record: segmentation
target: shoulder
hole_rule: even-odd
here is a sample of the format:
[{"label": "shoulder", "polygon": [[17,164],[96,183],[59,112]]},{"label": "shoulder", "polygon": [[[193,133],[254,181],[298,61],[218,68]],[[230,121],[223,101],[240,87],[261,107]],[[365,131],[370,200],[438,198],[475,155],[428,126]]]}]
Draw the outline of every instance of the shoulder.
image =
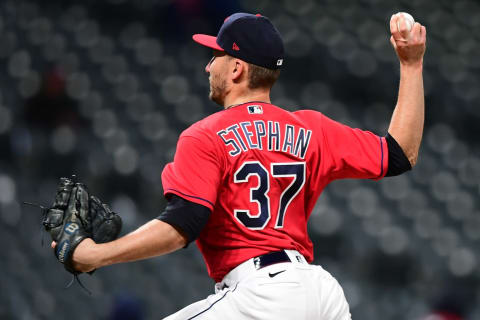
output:
[{"label": "shoulder", "polygon": [[324,117],[324,115],[320,112],[315,110],[307,109],[301,109],[303,110],[299,110],[292,112],[295,116],[307,119],[310,119],[311,117],[318,118]]},{"label": "shoulder", "polygon": [[215,125],[221,116],[221,114],[224,110],[217,112],[202,119],[196,122],[186,129],[181,133],[180,137],[195,137],[199,138],[212,135],[212,136],[216,136]]},{"label": "shoulder", "polygon": [[309,126],[314,128],[318,128],[322,126],[324,119],[329,119],[324,114],[319,111],[308,109],[301,109],[303,110],[299,110],[292,112],[293,115],[302,122],[307,124]]}]

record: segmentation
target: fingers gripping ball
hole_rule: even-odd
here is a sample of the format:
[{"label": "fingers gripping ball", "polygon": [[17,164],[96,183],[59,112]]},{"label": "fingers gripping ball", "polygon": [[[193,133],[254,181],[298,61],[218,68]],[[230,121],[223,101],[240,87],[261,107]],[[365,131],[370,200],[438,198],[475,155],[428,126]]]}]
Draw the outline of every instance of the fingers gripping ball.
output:
[{"label": "fingers gripping ball", "polygon": [[[408,13],[404,12],[399,12],[398,15],[402,17],[403,17],[408,32],[410,32],[415,22],[414,18]],[[398,30],[401,30],[401,19],[398,19],[397,22],[397,26]]]},{"label": "fingers gripping ball", "polygon": [[[422,64],[426,46],[426,28],[418,22],[413,22],[413,26],[409,32],[407,28],[408,24],[407,20],[411,18],[406,19],[403,13],[393,14],[390,20],[390,30],[391,32],[390,41],[399,59],[401,65],[413,65],[417,66]],[[414,21],[412,17],[410,22]]]},{"label": "fingers gripping ball", "polygon": [[85,185],[79,183],[75,183],[71,180],[67,178],[61,178],[60,182],[54,202],[51,208],[47,210],[43,223],[45,228],[50,234],[52,238],[57,244],[54,253],[58,260],[63,263],[67,271],[75,274],[79,273],[73,268],[72,261],[73,252],[79,243],[84,239],[91,236],[91,222],[89,210],[89,196]]}]

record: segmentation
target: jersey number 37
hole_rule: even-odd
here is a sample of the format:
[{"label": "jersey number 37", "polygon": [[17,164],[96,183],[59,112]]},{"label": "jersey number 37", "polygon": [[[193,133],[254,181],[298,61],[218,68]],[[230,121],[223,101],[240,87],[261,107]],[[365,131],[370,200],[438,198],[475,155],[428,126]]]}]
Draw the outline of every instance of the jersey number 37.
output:
[{"label": "jersey number 37", "polygon": [[305,162],[272,163],[269,171],[258,161],[244,162],[236,172],[234,176],[234,184],[247,183],[252,175],[258,176],[258,186],[250,188],[250,201],[258,204],[259,209],[258,213],[252,215],[248,209],[234,209],[235,218],[246,227],[253,230],[259,230],[264,229],[271,217],[270,202],[271,200],[268,194],[270,190],[270,173],[273,178],[279,179],[287,177],[293,177],[292,181],[282,192],[279,201],[277,218],[275,228],[283,228],[285,216],[288,207],[294,198],[299,194],[305,183]]}]

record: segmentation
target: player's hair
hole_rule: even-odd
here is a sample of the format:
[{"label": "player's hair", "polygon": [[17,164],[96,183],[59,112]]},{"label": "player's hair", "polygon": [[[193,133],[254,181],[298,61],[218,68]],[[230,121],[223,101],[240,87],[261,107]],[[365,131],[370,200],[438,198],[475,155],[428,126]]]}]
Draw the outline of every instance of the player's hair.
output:
[{"label": "player's hair", "polygon": [[[267,89],[271,89],[272,87],[279,77],[280,73],[280,69],[270,69],[263,67],[250,63],[248,63],[249,68],[248,79],[249,83],[248,84],[248,89],[257,89],[262,88]],[[233,59],[234,57],[227,55],[228,59]]]},{"label": "player's hair", "polygon": [[249,63],[249,68],[248,81],[249,79],[248,87],[251,89],[256,89],[261,88],[270,89],[274,84],[277,80],[280,74],[280,70],[278,69],[276,70],[270,69]]}]

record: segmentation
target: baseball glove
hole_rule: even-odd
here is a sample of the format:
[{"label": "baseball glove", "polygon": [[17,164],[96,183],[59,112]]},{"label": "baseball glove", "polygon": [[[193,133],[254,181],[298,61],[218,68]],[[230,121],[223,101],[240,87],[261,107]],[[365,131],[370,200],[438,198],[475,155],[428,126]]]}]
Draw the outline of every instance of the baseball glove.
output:
[{"label": "baseball glove", "polygon": [[122,224],[121,217],[111,211],[109,207],[101,202],[97,197],[90,196],[85,185],[80,183],[76,183],[70,179],[61,177],[60,182],[53,205],[44,211],[43,225],[46,231],[50,233],[52,240],[57,243],[54,253],[58,260],[63,263],[66,270],[75,275],[80,273],[73,268],[72,258],[73,252],[80,242],[86,238],[91,238],[96,242],[106,242],[111,241],[117,238],[120,232]]}]

